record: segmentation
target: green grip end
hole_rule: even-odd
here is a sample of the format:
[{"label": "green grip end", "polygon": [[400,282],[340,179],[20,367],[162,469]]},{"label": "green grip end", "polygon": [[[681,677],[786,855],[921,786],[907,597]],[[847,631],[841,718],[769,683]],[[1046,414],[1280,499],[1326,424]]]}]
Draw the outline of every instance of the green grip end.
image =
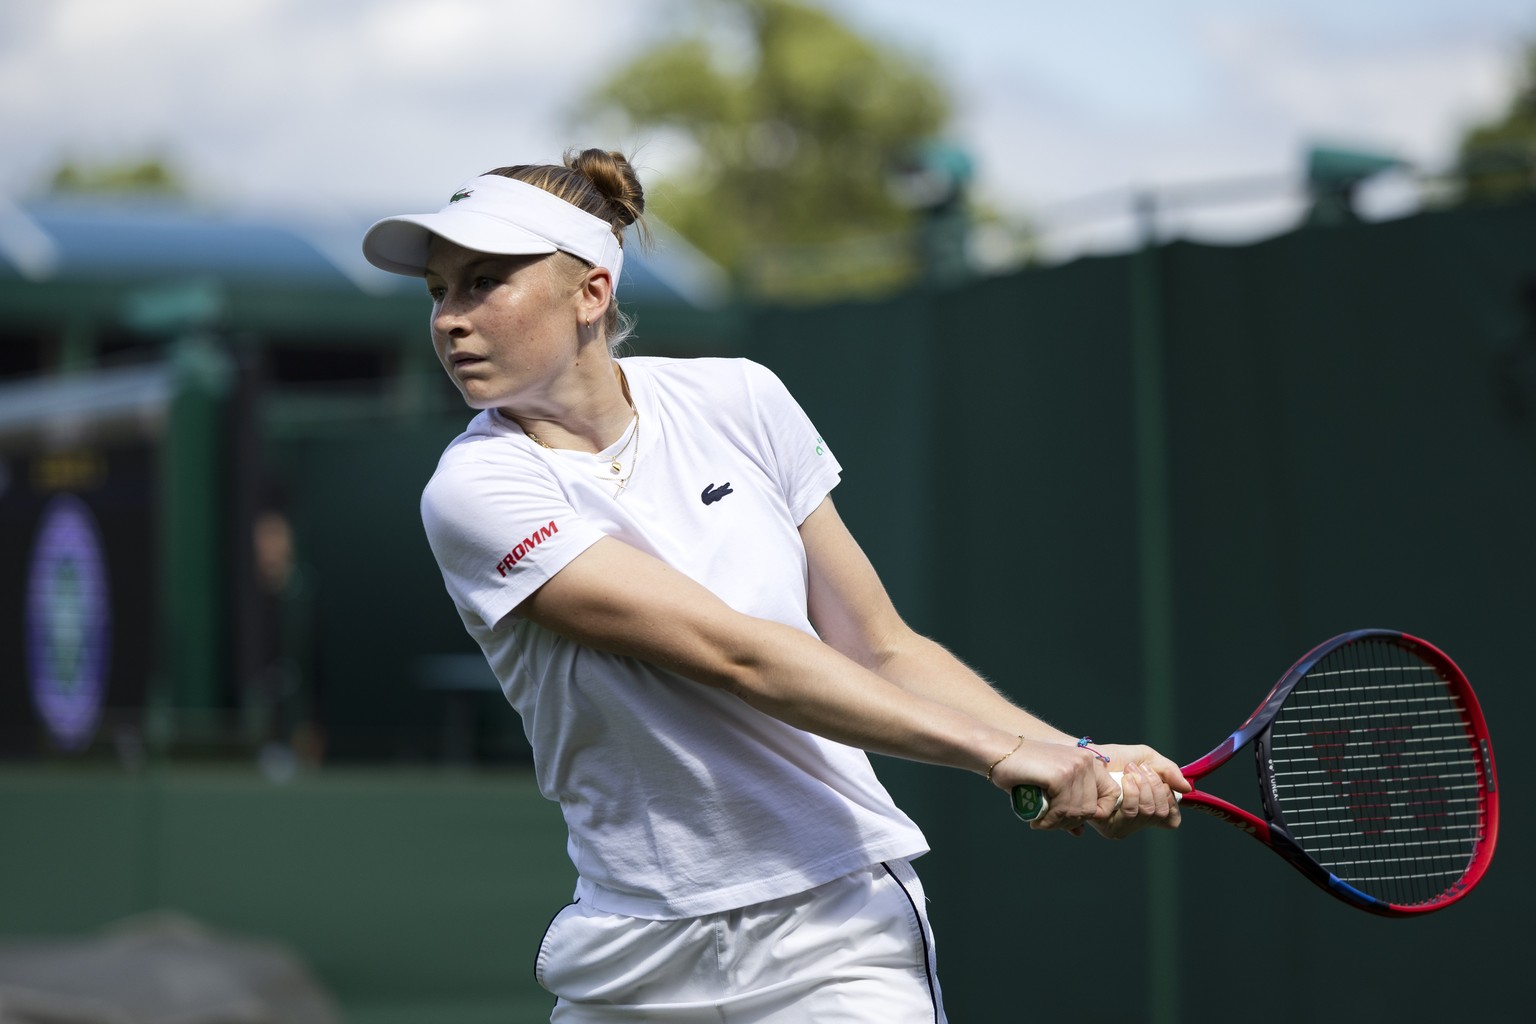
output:
[{"label": "green grip end", "polygon": [[1013,810],[1017,817],[1026,822],[1033,822],[1045,812],[1046,801],[1041,787],[1031,784],[1022,784],[1013,788],[1011,795]]}]

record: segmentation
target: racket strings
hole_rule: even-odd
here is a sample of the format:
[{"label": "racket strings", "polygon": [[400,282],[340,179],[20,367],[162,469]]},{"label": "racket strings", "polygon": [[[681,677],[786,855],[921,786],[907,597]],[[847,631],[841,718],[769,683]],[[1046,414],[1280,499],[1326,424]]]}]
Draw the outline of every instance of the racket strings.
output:
[{"label": "racket strings", "polygon": [[1269,747],[1274,799],[1287,831],[1309,855],[1349,885],[1395,905],[1411,905],[1434,900],[1456,883],[1468,869],[1484,830],[1483,788],[1474,736],[1460,696],[1433,665],[1395,642],[1371,639],[1343,646],[1319,661],[1294,688],[1272,724]]}]

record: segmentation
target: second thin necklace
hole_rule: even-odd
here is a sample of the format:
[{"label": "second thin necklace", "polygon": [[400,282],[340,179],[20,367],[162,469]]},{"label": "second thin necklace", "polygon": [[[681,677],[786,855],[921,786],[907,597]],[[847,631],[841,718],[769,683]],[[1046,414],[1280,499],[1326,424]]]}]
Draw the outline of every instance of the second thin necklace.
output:
[{"label": "second thin necklace", "polygon": [[[609,458],[609,471],[616,478],[623,472],[623,455],[634,445],[636,455],[631,459],[629,473],[616,480],[618,487],[615,496],[622,494],[634,472],[638,459],[638,437],[640,426],[640,418],[638,409],[634,404],[626,376],[621,367],[614,365],[620,382],[624,399],[633,411],[632,426],[628,438],[620,449]],[[526,436],[540,446],[551,451],[557,450],[542,440],[533,431],[523,428]]]}]

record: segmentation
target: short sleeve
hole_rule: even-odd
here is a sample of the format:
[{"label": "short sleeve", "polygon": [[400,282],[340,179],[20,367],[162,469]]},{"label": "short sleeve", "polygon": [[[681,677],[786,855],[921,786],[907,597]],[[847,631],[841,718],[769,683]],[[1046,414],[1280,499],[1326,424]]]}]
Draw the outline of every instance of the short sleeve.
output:
[{"label": "short sleeve", "polygon": [[759,364],[748,362],[748,382],[768,446],[772,452],[784,498],[796,524],[802,523],[821,503],[840,481],[841,467],[828,445],[803,409],[776,375]]},{"label": "short sleeve", "polygon": [[460,609],[493,626],[604,534],[575,511],[552,473],[535,459],[524,457],[478,459],[460,449],[450,449],[422,494],[421,511],[424,527],[447,589]]}]

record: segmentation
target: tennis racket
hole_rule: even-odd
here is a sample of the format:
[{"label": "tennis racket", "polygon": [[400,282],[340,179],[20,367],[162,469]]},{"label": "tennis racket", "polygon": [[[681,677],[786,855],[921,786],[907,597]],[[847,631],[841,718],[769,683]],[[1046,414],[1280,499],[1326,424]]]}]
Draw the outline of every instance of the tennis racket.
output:
[{"label": "tennis racket", "polygon": [[[1263,842],[1326,891],[1354,907],[1387,916],[1410,916],[1440,909],[1464,897],[1486,872],[1497,842],[1498,806],[1494,759],[1484,717],[1467,679],[1448,656],[1427,642],[1396,631],[1372,629],[1342,634],[1315,648],[1289,669],[1247,721],[1209,753],[1180,769],[1192,784],[1213,772],[1249,742],[1253,743],[1264,818],[1197,789],[1182,796],[1182,808],[1210,814]],[[1029,822],[1043,814],[1048,803],[1038,786],[1022,785],[1012,791],[1015,814]]]}]

